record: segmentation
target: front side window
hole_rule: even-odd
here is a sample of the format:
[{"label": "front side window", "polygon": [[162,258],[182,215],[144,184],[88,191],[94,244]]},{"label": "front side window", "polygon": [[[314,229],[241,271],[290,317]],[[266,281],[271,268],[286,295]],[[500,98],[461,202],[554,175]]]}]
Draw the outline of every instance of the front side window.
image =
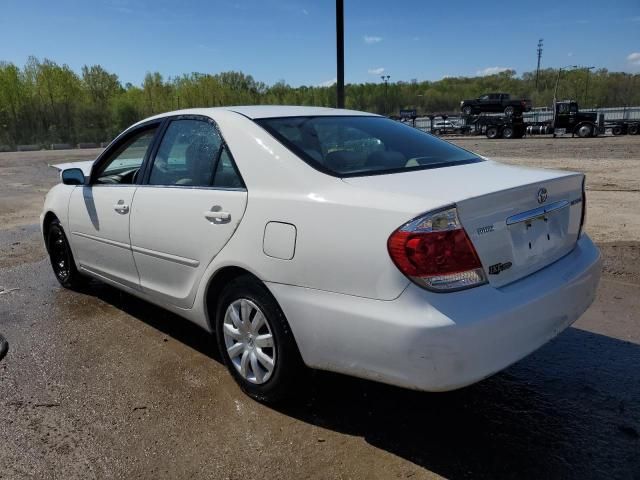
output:
[{"label": "front side window", "polygon": [[171,121],[164,135],[154,159],[148,183],[154,185],[212,186],[215,168],[222,144],[222,139],[213,125],[209,122],[192,119],[179,119]]},{"label": "front side window", "polygon": [[95,175],[95,180],[94,184],[134,184],[140,168],[156,133],[157,127],[154,126],[134,134],[121,144],[116,149],[101,166]]},{"label": "front side window", "polygon": [[386,118],[373,116],[321,116],[317,117],[294,117],[262,119],[256,121],[295,154],[315,168],[335,176],[358,176],[411,170],[443,167],[482,161],[479,157],[470,152],[414,128]]}]

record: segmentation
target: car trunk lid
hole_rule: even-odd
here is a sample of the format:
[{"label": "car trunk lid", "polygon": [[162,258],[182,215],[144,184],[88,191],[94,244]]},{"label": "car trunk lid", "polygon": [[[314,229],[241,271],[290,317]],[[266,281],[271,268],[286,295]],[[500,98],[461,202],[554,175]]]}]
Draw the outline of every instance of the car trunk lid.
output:
[{"label": "car trunk lid", "polygon": [[583,174],[577,173],[515,167],[488,161],[474,164],[385,175],[345,178],[348,184],[406,196],[415,205],[424,204],[423,210],[415,212],[416,216],[434,207],[455,204],[460,220],[476,250],[491,285],[498,287],[508,284],[545,267],[570,252],[574,247],[580,232],[583,206]]}]

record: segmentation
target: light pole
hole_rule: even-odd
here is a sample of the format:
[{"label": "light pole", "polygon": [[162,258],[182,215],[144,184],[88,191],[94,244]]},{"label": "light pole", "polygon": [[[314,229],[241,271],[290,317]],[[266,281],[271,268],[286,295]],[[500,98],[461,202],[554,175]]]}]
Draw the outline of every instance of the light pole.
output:
[{"label": "light pole", "polygon": [[388,108],[387,102],[388,84],[390,77],[390,75],[382,75],[381,78],[384,83],[385,86],[384,91],[384,112],[386,116]]},{"label": "light pole", "polygon": [[345,97],[344,96],[344,11],[343,0],[336,0],[336,48],[337,70],[336,90],[337,98],[337,108],[344,108]]}]

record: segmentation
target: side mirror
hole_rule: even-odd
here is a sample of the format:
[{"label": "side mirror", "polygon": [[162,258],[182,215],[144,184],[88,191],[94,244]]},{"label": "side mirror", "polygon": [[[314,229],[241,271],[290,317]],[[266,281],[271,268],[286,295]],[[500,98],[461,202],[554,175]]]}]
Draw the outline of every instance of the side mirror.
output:
[{"label": "side mirror", "polygon": [[85,185],[85,177],[83,171],[79,168],[70,168],[62,171],[61,175],[62,183],[66,185]]}]

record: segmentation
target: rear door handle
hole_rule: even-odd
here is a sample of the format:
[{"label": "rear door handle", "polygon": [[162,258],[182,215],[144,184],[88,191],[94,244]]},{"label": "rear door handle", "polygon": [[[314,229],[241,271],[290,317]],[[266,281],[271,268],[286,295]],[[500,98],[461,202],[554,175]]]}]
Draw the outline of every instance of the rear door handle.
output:
[{"label": "rear door handle", "polygon": [[204,213],[205,218],[212,221],[218,220],[221,221],[229,221],[231,218],[231,214],[227,212],[219,211],[208,211]]},{"label": "rear door handle", "polygon": [[114,205],[114,210],[119,213],[122,214],[127,214],[129,211],[129,206],[123,203],[125,202],[121,201]]}]

